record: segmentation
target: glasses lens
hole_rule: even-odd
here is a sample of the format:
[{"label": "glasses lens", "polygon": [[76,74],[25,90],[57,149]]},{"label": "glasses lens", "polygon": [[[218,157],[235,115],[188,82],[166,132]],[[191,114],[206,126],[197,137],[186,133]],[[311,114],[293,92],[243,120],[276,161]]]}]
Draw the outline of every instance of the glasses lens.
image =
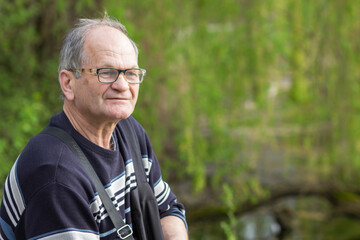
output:
[{"label": "glasses lens", "polygon": [[130,70],[126,70],[125,75],[126,80],[133,83],[138,83],[142,81],[143,77],[143,72],[141,70],[137,69],[128,69]]},{"label": "glasses lens", "polygon": [[100,69],[98,72],[99,81],[104,83],[108,83],[116,81],[117,77],[118,77],[119,73],[116,69]]}]

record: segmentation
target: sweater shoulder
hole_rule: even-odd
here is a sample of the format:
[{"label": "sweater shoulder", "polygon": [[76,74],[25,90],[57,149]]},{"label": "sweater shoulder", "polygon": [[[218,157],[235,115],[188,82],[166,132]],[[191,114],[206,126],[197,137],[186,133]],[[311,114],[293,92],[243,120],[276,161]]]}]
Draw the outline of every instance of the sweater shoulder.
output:
[{"label": "sweater shoulder", "polygon": [[23,194],[25,202],[30,200],[33,195],[49,184],[56,182],[76,189],[77,184],[83,185],[84,181],[91,187],[91,183],[87,180],[86,174],[80,162],[76,157],[64,143],[55,137],[41,133],[32,138],[19,156],[14,166],[17,180]]}]

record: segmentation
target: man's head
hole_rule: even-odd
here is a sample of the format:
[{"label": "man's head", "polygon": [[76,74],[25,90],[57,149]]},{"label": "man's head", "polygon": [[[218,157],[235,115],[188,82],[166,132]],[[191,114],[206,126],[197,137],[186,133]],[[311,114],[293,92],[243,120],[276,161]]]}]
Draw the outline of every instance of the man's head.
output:
[{"label": "man's head", "polygon": [[[102,26],[106,26],[114,28],[118,30],[127,36],[127,31],[124,25],[117,21],[106,16],[102,19],[80,19],[73,29],[68,33],[63,42],[62,48],[60,52],[58,73],[59,72],[64,69],[76,69],[81,68],[82,64],[86,61],[86,57],[83,54],[83,47],[86,35],[93,29]],[[136,53],[138,56],[138,49],[135,43],[129,38],[130,42],[132,43]],[[78,77],[82,74],[75,73]]]},{"label": "man's head", "polygon": [[[99,78],[97,70],[101,68],[112,68],[123,70],[138,68],[138,50],[133,41],[129,39],[126,33],[125,27],[117,21],[106,18],[102,20],[81,19],[79,23],[67,36],[64,41],[60,56],[59,75],[59,80],[64,96],[64,108],[72,112],[82,118],[95,124],[100,124],[104,122],[115,122],[121,119],[127,118],[133,111],[138,97],[139,85],[130,83],[125,79],[125,75],[122,72],[114,83],[101,83]],[[85,70],[87,71],[76,71],[74,70]]]}]

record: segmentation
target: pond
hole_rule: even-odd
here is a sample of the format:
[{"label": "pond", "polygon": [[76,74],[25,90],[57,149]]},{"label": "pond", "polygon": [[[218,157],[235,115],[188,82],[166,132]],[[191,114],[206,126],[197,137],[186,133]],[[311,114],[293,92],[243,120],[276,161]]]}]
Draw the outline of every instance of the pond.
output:
[{"label": "pond", "polygon": [[[299,197],[297,198],[290,198],[284,199],[273,204],[243,215],[236,219],[236,227],[233,232],[233,239],[252,240],[324,240],[351,240],[360,239],[360,220],[348,218],[344,216],[337,216],[333,214],[331,206],[323,199],[315,197]],[[230,239],[225,233],[219,221],[212,219],[207,222],[197,223],[190,227],[191,240],[209,240]],[[222,224],[226,224],[225,220]]]}]

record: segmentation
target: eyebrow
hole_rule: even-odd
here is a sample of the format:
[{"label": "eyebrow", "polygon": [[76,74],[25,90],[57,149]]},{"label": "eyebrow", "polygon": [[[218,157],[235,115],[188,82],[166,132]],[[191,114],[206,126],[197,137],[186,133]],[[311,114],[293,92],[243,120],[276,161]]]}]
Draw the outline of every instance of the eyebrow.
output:
[{"label": "eyebrow", "polygon": [[123,68],[119,68],[113,65],[109,64],[104,64],[98,67],[95,68],[114,68],[123,70],[126,69],[139,68],[139,66],[137,65],[133,65],[129,67]]}]

